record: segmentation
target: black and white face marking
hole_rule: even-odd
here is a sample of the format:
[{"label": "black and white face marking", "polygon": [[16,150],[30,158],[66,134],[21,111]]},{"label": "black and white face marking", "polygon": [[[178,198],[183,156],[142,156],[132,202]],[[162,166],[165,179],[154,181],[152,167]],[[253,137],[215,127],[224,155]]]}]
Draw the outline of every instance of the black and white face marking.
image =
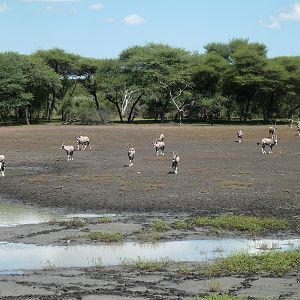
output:
[{"label": "black and white face marking", "polygon": [[133,161],[135,153],[135,149],[133,147],[129,147],[127,151],[129,160],[129,166],[132,166],[133,165]]},{"label": "black and white face marking", "polygon": [[5,164],[4,160],[2,161],[0,161],[0,168],[1,176],[4,177],[5,175]]},{"label": "black and white face marking", "polygon": [[176,174],[178,173],[178,169],[179,157],[177,154],[173,154],[172,163],[172,165],[173,173]]},{"label": "black and white face marking", "polygon": [[243,133],[242,130],[238,130],[237,132],[238,142],[242,142],[243,137]]}]

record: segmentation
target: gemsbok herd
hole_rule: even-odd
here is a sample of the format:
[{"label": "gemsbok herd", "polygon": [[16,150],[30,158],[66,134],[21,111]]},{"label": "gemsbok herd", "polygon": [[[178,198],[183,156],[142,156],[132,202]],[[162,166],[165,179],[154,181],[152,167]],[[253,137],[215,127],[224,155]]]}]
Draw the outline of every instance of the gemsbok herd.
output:
[{"label": "gemsbok herd", "polygon": [[[60,148],[66,152],[67,156],[67,160],[73,160],[73,155],[75,151],[86,150],[87,147],[91,148],[90,140],[88,136],[84,136],[80,135],[75,137],[77,144],[77,148],[72,145],[65,145],[63,142]],[[269,129],[269,136],[262,138],[260,142],[257,142],[257,145],[261,145],[261,150],[263,154],[272,153],[273,147],[278,144],[277,132],[277,128],[272,125]],[[160,134],[159,138],[156,138],[152,144],[154,147],[156,155],[165,155],[165,149],[164,134]],[[172,173],[177,174],[178,172],[178,167],[180,159],[178,152],[176,153],[173,152],[172,161]],[[133,166],[133,162],[136,152],[132,142],[131,146],[126,149],[129,161],[129,167]],[[5,156],[0,154],[0,173],[1,177],[5,177]],[[237,130],[237,138],[236,142],[241,143],[244,138],[244,134],[242,130]],[[289,118],[288,121],[288,125],[291,129],[294,123],[293,119]],[[297,135],[300,136],[300,121],[297,122]],[[266,151],[266,147],[269,147],[269,152]]]},{"label": "gemsbok herd", "polygon": [[[91,150],[90,140],[88,136],[77,136],[79,137],[75,137],[75,138],[77,142],[77,149],[72,145],[65,145],[64,142],[62,144],[60,148],[61,150],[65,150],[65,151],[67,155],[67,160],[73,160],[73,155],[74,151],[85,150],[88,146]],[[160,134],[159,138],[156,139],[153,143],[156,153],[156,155],[160,155],[158,154],[164,155],[165,146],[164,139],[164,134]],[[133,166],[133,162],[135,154],[135,148],[133,146],[133,142],[130,147],[128,145],[126,149],[129,161],[129,167]],[[174,154],[174,152],[173,151],[172,164],[172,169],[174,174],[177,174],[179,161],[180,159],[178,153]],[[4,156],[3,159],[4,161]]]}]

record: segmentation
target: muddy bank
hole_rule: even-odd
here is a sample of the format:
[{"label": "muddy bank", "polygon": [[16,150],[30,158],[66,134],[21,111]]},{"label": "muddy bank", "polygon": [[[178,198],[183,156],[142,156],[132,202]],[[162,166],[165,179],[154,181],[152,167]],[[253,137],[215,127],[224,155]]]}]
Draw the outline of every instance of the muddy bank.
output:
[{"label": "muddy bank", "polygon": [[[23,275],[7,276],[4,275],[0,276],[0,295],[1,299],[83,299],[87,300],[98,299],[109,299],[113,300],[124,299],[186,299],[189,297],[223,294],[229,293],[235,296],[252,297],[248,299],[251,299],[295,299],[300,296],[299,273],[294,272],[287,275],[283,278],[275,278],[271,276],[243,276],[221,277],[212,279],[202,278],[196,274],[184,275],[180,275],[179,272],[173,269],[152,272],[122,269],[122,267],[105,267],[103,268],[75,269],[63,269],[48,271],[43,271],[27,272]],[[216,288],[215,292],[211,291]]]},{"label": "muddy bank", "polygon": [[[228,276],[213,278],[205,277],[194,271],[188,271],[200,266],[200,262],[187,262],[172,264],[160,271],[137,270],[122,266],[106,266],[101,263],[101,251],[98,256],[100,260],[94,260],[90,267],[61,268],[54,265],[49,251],[49,261],[43,265],[42,270],[21,270],[9,275],[2,271],[0,277],[0,299],[121,299],[184,299],[195,296],[202,296],[222,293],[237,296],[251,297],[251,299],[257,299],[263,297],[267,299],[295,299],[300,296],[300,275],[299,270],[295,270],[282,277],[273,276],[268,274]],[[149,229],[155,220],[162,219],[169,224],[192,217],[186,214],[175,215],[171,214],[120,214],[103,220],[109,223],[100,223],[98,218],[86,218],[82,223],[70,221],[53,220],[49,223],[22,225],[0,228],[0,240],[12,243],[20,243],[40,245],[72,246],[81,245],[103,245],[102,241],[92,241],[87,239],[87,233],[92,232],[106,232],[110,233],[119,232],[124,235],[124,242],[142,242],[140,232]],[[286,231],[266,232],[258,236],[254,236],[248,233],[219,230],[207,227],[199,227],[201,228],[176,230],[172,229],[162,233],[158,241],[153,241],[153,248],[158,243],[165,241],[201,239],[220,239],[237,237],[251,239],[256,239],[259,246],[259,240],[265,237],[292,239],[300,236],[292,230]],[[177,251],[183,251],[179,247]]]}]

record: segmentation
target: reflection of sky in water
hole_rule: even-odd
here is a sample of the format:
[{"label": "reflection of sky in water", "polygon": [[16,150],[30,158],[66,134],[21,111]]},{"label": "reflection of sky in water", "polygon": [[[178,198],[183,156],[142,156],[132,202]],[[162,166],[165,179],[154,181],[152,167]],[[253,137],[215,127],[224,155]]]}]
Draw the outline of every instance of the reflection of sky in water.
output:
[{"label": "reflection of sky in water", "polygon": [[46,265],[47,260],[57,267],[79,267],[92,266],[95,259],[100,259],[104,265],[115,265],[119,264],[121,258],[135,259],[139,256],[143,258],[152,259],[156,259],[166,257],[176,261],[205,261],[227,256],[238,251],[246,251],[250,253],[258,253],[262,250],[257,249],[263,244],[271,246],[274,242],[279,249],[284,250],[300,247],[300,239],[288,240],[260,240],[230,239],[224,239],[222,240],[201,240],[177,241],[153,244],[126,243],[115,245],[97,245],[65,246],[42,246],[4,243],[0,243],[0,271],[6,270],[29,269],[39,269]]},{"label": "reflection of sky in water", "polygon": [[37,224],[43,222],[48,221],[54,218],[56,216],[55,215],[45,211],[40,211],[36,209],[28,208],[23,206],[17,205],[4,204],[0,204],[0,227],[3,226],[9,226],[21,224]]},{"label": "reflection of sky in water", "polygon": [[68,214],[66,215],[50,212],[46,210],[33,208],[20,205],[12,204],[4,204],[0,203],[0,227],[5,227],[26,224],[37,224],[49,221],[56,219],[65,219],[78,217],[79,218],[92,218],[105,216],[106,217],[112,217],[116,215],[112,214],[102,214],[104,215],[98,214]]}]

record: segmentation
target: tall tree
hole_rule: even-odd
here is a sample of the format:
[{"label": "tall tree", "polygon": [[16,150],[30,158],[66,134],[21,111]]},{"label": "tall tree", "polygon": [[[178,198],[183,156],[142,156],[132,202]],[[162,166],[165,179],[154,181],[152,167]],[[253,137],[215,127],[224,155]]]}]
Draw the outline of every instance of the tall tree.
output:
[{"label": "tall tree", "polygon": [[232,55],[232,61],[227,78],[228,82],[227,87],[227,91],[228,95],[233,95],[239,107],[240,112],[240,116],[245,122],[249,117],[250,121],[254,108],[256,94],[264,80],[264,68],[267,62],[266,51],[263,51],[261,45],[253,44],[247,44],[236,48]]},{"label": "tall tree", "polygon": [[[66,53],[63,49],[53,48],[55,49],[37,51],[35,54],[43,59],[56,73],[60,75],[61,86],[58,88],[55,86],[52,87],[52,98],[49,102],[48,109],[48,119],[51,120],[54,109],[55,109],[57,100],[63,101],[68,92],[70,96],[74,92],[77,83],[79,79],[79,68],[78,61],[80,60],[80,56],[70,53]],[[64,112],[62,108],[61,118],[63,122],[64,118]]]}]

